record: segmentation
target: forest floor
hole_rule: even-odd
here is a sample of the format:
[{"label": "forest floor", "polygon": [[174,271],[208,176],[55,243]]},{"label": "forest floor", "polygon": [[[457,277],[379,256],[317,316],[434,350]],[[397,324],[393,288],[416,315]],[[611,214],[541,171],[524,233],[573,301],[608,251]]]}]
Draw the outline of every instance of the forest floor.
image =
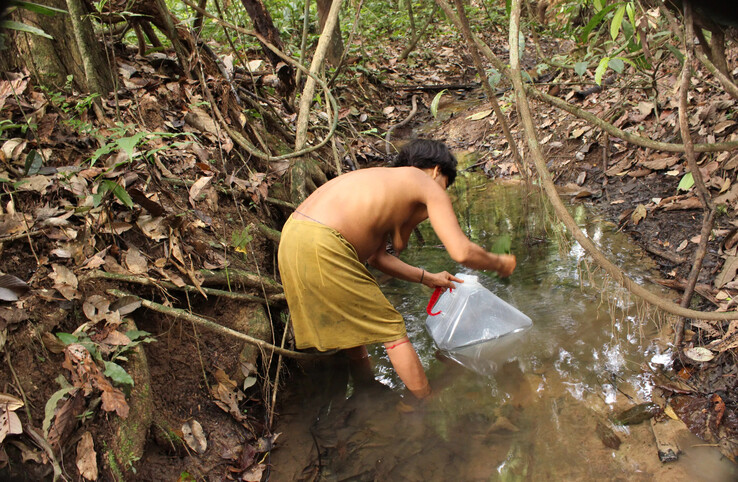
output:
[{"label": "forest floor", "polygon": [[[248,345],[167,312],[167,308],[182,308],[236,330],[279,344],[282,331],[271,330],[284,311],[283,301],[265,279],[276,280],[275,242],[263,225],[279,229],[290,208],[266,202],[266,196],[285,199],[281,170],[262,173],[233,168],[216,153],[235,149],[202,106],[205,97],[194,87],[129,51],[120,53],[125,89],[118,103],[103,102],[104,113],[113,119],[122,107],[137,106],[137,116],[124,119],[150,135],[142,138],[95,118],[77,98],[51,99],[30,87],[27,73],[2,82],[0,111],[19,125],[24,111],[32,111],[38,129],[34,137],[18,132],[3,145],[3,200],[0,212],[0,270],[3,274],[0,330],[5,362],[0,369],[7,437],[0,447],[0,476],[32,481],[51,477],[53,460],[68,477],[99,470],[101,480],[121,473],[138,480],[260,479],[268,468],[263,456],[279,443],[279,410],[271,403],[278,362]],[[599,209],[654,257],[662,273],[660,283],[671,287],[678,302],[699,238],[703,214],[694,191],[676,188],[686,171],[683,155],[636,148],[544,103],[532,104],[539,138],[562,198]],[[385,141],[369,131],[383,133],[407,117],[415,95],[419,107],[411,122],[393,132],[393,141],[417,135],[443,140],[456,152],[476,152],[476,168],[495,178],[519,176],[510,147],[478,85],[468,54],[455,43],[434,39],[403,63],[393,61],[392,46],[378,60],[350,70],[350,78],[336,89],[345,130],[338,146],[345,169],[352,161],[362,167],[388,162]],[[698,435],[734,459],[738,451],[738,370],[736,366],[736,323],[697,323],[687,331],[687,347],[710,347],[711,360],[698,361],[683,355],[662,387],[664,402]],[[660,91],[649,91],[629,77],[618,78],[603,91],[579,96],[583,87],[572,73],[536,77],[538,87],[626,128],[662,141],[680,138],[673,92],[679,70],[664,68]],[[738,155],[720,153],[700,156],[701,168],[716,202],[725,206],[713,229],[693,306],[708,310],[735,309],[738,231],[735,220]],[[735,103],[714,81],[701,74],[691,100],[695,142],[730,140],[736,130]],[[509,90],[499,96],[519,148],[527,159],[527,146]],[[209,286],[248,293],[262,301],[200,295]],[[93,134],[80,135],[85,125],[109,136],[108,151],[101,152]],[[109,291],[117,289],[160,303],[161,310],[140,308],[140,301]],[[441,96],[438,117],[431,116],[430,105],[443,85],[455,85]],[[235,276],[238,270],[262,276],[255,282]],[[187,295],[178,290],[187,284],[195,289]],[[232,279],[217,275],[227,266]],[[528,67],[534,72],[536,64],[528,53]],[[187,132],[201,140],[188,144]],[[11,82],[20,102],[8,93]],[[665,345],[674,336],[663,332]]]}]

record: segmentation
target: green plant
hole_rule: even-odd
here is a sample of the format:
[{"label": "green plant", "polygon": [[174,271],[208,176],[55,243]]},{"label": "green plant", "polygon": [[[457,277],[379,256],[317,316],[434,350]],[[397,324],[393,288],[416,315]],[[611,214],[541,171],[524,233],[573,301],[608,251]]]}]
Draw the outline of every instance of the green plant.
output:
[{"label": "green plant", "polygon": [[134,383],[132,377],[116,362],[127,361],[126,354],[131,350],[142,343],[149,343],[157,340],[148,333],[141,330],[129,330],[125,334],[129,342],[123,345],[118,345],[109,355],[109,360],[104,359],[103,352],[109,351],[103,348],[101,344],[92,340],[88,333],[86,332],[87,324],[83,324],[80,328],[73,333],[68,333],[60,332],[56,334],[57,338],[67,346],[71,344],[79,344],[86,348],[95,360],[104,367],[104,375],[116,384],[121,386],[126,390],[130,390]]},{"label": "green plant", "polygon": [[[53,16],[59,13],[67,14],[67,11],[57,8],[19,0],[9,0],[9,13],[20,8],[43,15],[49,16]],[[51,39],[53,39],[53,37],[40,28],[36,27],[20,22],[9,20],[4,20],[0,19],[0,29],[5,29],[19,31]],[[0,32],[0,50],[5,50],[4,37]]]}]

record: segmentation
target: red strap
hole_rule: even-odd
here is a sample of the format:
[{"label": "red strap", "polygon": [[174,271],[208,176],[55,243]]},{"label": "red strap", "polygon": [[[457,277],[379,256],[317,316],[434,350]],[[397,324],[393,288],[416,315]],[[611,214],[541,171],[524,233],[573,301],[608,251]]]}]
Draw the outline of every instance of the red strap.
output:
[{"label": "red strap", "polygon": [[434,290],[434,291],[430,299],[426,309],[427,313],[432,316],[436,316],[442,312],[440,311],[433,313],[432,310],[433,307],[436,303],[440,296],[446,289],[439,287]]}]

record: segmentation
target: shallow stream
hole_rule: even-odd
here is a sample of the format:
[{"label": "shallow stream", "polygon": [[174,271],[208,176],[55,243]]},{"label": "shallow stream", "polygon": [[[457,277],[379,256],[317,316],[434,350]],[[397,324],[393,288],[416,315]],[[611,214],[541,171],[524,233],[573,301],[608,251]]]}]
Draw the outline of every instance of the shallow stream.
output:
[{"label": "shallow stream", "polygon": [[[683,452],[677,462],[660,463],[650,422],[622,427],[611,422],[612,414],[652,399],[651,369],[660,354],[652,341],[660,326],[658,321],[590,266],[581,246],[566,239],[563,228],[537,196],[527,195],[523,185],[496,183],[476,174],[462,174],[450,190],[463,231],[474,241],[489,249],[499,236],[509,236],[519,264],[511,278],[502,281],[490,273],[472,272],[449,259],[427,221],[419,226],[425,244],[421,246],[414,235],[402,259],[427,270],[478,274],[481,283],[533,319],[533,327],[503,350],[465,367],[440,355],[424,326],[430,290],[417,284],[387,279],[380,284],[390,300],[405,316],[408,333],[437,392],[433,400],[421,406],[414,405],[394,373],[381,345],[370,348],[379,385],[367,390],[354,387],[341,363],[325,369],[307,368],[304,375],[296,374],[283,408],[278,428],[282,433],[281,447],[272,453],[272,480],[593,480],[738,480],[738,470],[716,450],[686,432],[677,440]],[[640,283],[650,274],[650,260],[614,227],[580,204],[570,208],[580,226],[612,260]],[[604,445],[610,430],[622,441],[618,450]]]}]

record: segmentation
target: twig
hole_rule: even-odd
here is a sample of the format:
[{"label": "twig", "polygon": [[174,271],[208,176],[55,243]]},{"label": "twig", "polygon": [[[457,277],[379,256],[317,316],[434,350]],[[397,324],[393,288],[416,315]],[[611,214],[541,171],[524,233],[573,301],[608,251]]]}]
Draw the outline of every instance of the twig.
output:
[{"label": "twig", "polygon": [[100,279],[100,278],[139,284],[146,286],[155,286],[168,289],[184,291],[190,293],[200,293],[201,291],[205,294],[243,301],[254,302],[258,302],[264,304],[285,304],[285,298],[283,294],[277,294],[267,295],[266,299],[261,297],[244,293],[227,291],[211,288],[203,287],[199,288],[189,285],[179,286],[167,281],[157,280],[143,276],[127,275],[95,270],[79,277],[79,281],[82,282],[92,279]]},{"label": "twig", "polygon": [[262,340],[258,339],[223,326],[182,309],[168,307],[116,289],[109,289],[106,293],[119,297],[132,297],[140,301],[143,307],[162,313],[196,323],[217,333],[237,338],[266,350],[268,350],[288,357],[300,359],[313,359],[336,353],[339,350],[335,350],[318,353],[303,353],[278,347]]},{"label": "twig", "polygon": [[35,231],[29,231],[31,232],[26,231],[22,233],[18,233],[18,234],[0,237],[0,244],[4,242],[17,240],[20,239],[41,234],[45,231],[37,230]]},{"label": "twig", "polygon": [[20,382],[20,380],[11,362],[10,355],[10,351],[7,347],[5,350],[5,356],[7,364],[9,368],[24,402],[24,406],[26,413],[27,419],[29,424],[32,424],[32,418],[29,403],[26,395]]}]

